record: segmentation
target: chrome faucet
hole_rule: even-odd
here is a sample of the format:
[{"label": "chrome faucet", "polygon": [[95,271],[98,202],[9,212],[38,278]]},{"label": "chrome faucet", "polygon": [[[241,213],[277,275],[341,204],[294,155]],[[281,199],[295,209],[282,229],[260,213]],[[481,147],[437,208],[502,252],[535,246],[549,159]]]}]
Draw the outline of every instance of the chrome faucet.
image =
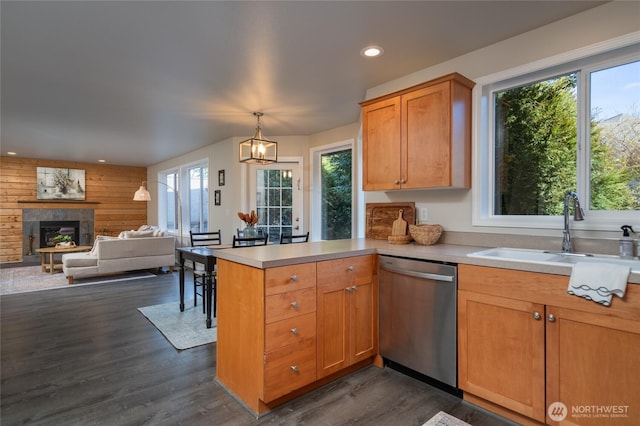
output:
[{"label": "chrome faucet", "polygon": [[580,205],[578,194],[572,191],[566,195],[564,202],[564,226],[563,235],[562,252],[570,253],[573,251],[570,233],[569,228],[569,204],[571,200],[573,200],[574,208],[574,221],[580,221],[584,220],[584,212]]}]

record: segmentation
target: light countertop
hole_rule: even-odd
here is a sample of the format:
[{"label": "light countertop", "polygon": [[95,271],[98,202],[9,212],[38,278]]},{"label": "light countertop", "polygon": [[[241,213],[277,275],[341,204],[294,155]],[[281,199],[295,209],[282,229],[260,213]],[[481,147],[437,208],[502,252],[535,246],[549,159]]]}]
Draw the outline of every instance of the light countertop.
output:
[{"label": "light countertop", "polygon": [[[473,246],[450,244],[437,244],[429,246],[418,245],[414,243],[402,245],[389,244],[386,240],[364,239],[323,241],[298,244],[273,245],[217,250],[215,255],[219,258],[262,269],[342,258],[375,253],[379,254],[461,264],[466,264],[562,275],[571,275],[572,265],[556,266],[523,262],[504,261],[471,257],[466,254],[492,247]],[[629,277],[629,282],[640,284],[640,274],[632,273]]]}]

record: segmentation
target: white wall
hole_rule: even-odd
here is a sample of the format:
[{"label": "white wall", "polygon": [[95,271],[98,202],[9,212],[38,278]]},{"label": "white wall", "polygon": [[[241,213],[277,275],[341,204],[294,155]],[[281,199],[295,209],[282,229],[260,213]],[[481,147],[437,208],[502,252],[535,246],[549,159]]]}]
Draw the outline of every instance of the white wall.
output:
[{"label": "white wall", "polygon": [[[457,72],[473,80],[496,73],[628,34],[640,31],[640,2],[612,2],[565,19],[434,66],[372,88],[367,91],[367,99],[379,96],[424,82],[452,72]],[[472,226],[472,190],[423,190],[412,191],[366,192],[366,202],[387,202],[416,201],[416,207],[426,207],[428,211],[428,223],[440,223],[445,229],[454,231],[556,236],[559,231],[554,229],[548,230],[517,228],[493,228]],[[596,232],[587,230],[574,232],[575,236],[598,238],[617,238],[619,233]],[[558,222],[558,228],[562,228],[561,218]]]}]

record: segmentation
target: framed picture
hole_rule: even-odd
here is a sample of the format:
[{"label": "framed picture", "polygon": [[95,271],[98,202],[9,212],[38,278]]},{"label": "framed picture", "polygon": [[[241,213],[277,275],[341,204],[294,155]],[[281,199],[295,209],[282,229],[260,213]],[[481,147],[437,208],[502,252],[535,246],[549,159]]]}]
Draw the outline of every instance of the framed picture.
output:
[{"label": "framed picture", "polygon": [[37,167],[37,199],[42,200],[85,200],[85,170],[79,169],[57,168]]},{"label": "framed picture", "polygon": [[225,170],[219,170],[218,173],[218,186],[224,186],[225,184]]},{"label": "framed picture", "polygon": [[221,191],[219,190],[214,190],[214,205],[219,206],[221,205]]}]

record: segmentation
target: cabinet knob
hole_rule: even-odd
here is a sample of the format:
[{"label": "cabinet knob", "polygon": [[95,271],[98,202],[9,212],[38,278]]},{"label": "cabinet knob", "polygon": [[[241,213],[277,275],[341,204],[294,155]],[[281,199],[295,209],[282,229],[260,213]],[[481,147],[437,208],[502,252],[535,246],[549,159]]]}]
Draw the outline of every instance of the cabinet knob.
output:
[{"label": "cabinet knob", "polygon": [[541,316],[539,312],[534,312],[533,314],[533,318],[536,320],[540,320],[541,318]]},{"label": "cabinet knob", "polygon": [[297,373],[298,371],[298,367],[295,365],[293,365],[290,367],[292,372]]},{"label": "cabinet knob", "polygon": [[345,290],[349,292],[355,291],[357,289],[356,286],[349,286],[351,287],[346,287]]},{"label": "cabinet knob", "polygon": [[297,328],[292,328],[291,331],[292,334],[297,335],[298,333],[298,332]]},{"label": "cabinet knob", "polygon": [[548,318],[548,321],[553,323],[554,321],[555,323],[556,319],[554,315],[553,314],[549,314],[547,318]]},{"label": "cabinet knob", "polygon": [[400,184],[400,181],[398,180],[394,180],[394,185],[396,185]]},{"label": "cabinet knob", "polygon": [[398,182],[401,184],[405,184],[406,182],[406,180],[404,179],[402,179]]},{"label": "cabinet knob", "polygon": [[297,309],[298,305],[296,301],[291,302],[290,304],[293,309]]},{"label": "cabinet knob", "polygon": [[353,264],[351,267],[350,265],[347,269],[349,272],[353,272],[355,268],[354,268]]},{"label": "cabinet knob", "polygon": [[294,281],[298,281],[298,279],[297,274],[296,276],[295,274],[291,276],[290,280],[296,282]]}]

